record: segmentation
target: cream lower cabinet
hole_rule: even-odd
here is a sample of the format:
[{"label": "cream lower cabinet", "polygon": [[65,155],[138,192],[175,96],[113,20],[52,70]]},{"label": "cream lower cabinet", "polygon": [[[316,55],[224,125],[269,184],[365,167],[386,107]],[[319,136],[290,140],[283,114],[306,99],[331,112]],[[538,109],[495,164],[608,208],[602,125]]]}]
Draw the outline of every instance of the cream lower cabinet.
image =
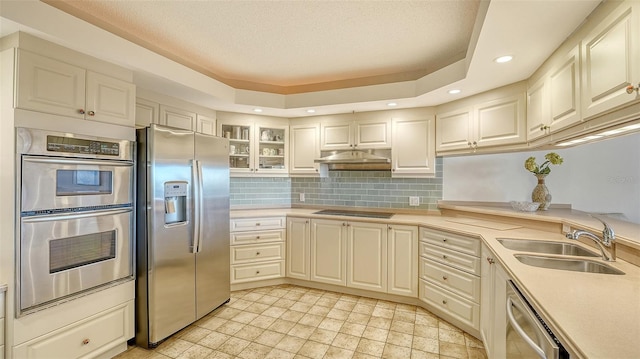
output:
[{"label": "cream lower cabinet", "polygon": [[417,297],[418,291],[418,227],[414,226],[400,225],[388,225],[387,252],[387,293],[413,297]]},{"label": "cream lower cabinet", "polygon": [[310,279],[310,247],[311,225],[310,220],[306,218],[287,217],[287,237],[286,260],[286,277],[308,280]]},{"label": "cream lower cabinet", "polygon": [[481,279],[482,283],[480,332],[487,354],[488,358],[502,359],[506,357],[507,350],[506,341],[506,328],[507,324],[506,309],[506,294],[507,282],[509,278],[502,266],[495,260],[492,252],[484,245],[482,246],[481,267]]},{"label": "cream lower cabinet", "polygon": [[347,222],[329,220],[315,219],[311,221],[311,243],[310,258],[311,268],[310,279],[313,281],[345,286],[347,283],[346,262],[347,264]]},{"label": "cream lower cabinet", "polygon": [[247,218],[231,220],[230,247],[231,279],[232,284],[285,277],[285,242],[286,234],[284,217],[268,217],[266,218]]},{"label": "cream lower cabinet", "polygon": [[479,331],[480,323],[480,239],[460,235],[452,233],[424,228],[420,228],[420,238],[419,299],[426,303],[433,311],[458,325],[463,329],[474,333]]},{"label": "cream lower cabinet", "polygon": [[347,278],[346,283],[348,287],[383,292],[387,292],[387,243],[388,237],[387,226],[382,224],[359,222],[347,222]]}]

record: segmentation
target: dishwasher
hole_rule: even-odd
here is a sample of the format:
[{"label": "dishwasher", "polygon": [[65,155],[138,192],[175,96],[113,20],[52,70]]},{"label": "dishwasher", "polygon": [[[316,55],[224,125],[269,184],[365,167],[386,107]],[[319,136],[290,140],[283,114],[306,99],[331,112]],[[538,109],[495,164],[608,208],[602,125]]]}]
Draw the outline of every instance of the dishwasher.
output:
[{"label": "dishwasher", "polygon": [[507,323],[506,334],[506,350],[508,359],[563,359],[570,358],[569,354],[541,318],[535,311],[517,287],[512,281],[507,281],[506,300]]}]

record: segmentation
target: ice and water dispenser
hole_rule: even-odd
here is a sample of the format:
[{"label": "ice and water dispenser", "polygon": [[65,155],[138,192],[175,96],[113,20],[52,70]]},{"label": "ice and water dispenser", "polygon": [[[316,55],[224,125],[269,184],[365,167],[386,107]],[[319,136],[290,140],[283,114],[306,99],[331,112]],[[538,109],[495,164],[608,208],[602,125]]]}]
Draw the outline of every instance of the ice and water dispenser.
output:
[{"label": "ice and water dispenser", "polygon": [[164,185],[165,211],[165,224],[175,224],[187,222],[187,196],[188,182],[184,181],[173,181],[171,182],[166,182]]}]

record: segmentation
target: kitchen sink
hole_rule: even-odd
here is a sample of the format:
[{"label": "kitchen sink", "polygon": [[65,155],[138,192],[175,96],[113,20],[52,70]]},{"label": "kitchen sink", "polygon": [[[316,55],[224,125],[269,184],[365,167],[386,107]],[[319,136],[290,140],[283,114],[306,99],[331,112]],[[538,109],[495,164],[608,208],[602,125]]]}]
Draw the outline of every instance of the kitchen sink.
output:
[{"label": "kitchen sink", "polygon": [[519,239],[504,238],[498,240],[505,248],[513,250],[539,253],[581,256],[592,257],[599,257],[600,255],[575,244],[562,242]]},{"label": "kitchen sink", "polygon": [[536,255],[522,254],[514,254],[515,257],[521,262],[528,265],[545,268],[593,273],[608,274],[623,275],[625,273],[607,264],[588,259],[568,258],[553,257]]}]

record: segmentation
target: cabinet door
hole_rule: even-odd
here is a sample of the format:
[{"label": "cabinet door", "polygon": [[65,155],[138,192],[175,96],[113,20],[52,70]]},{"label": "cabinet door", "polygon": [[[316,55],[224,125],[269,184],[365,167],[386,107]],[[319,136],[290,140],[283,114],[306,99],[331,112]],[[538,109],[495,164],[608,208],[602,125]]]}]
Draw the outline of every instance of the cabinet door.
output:
[{"label": "cabinet door", "polygon": [[472,109],[468,108],[464,108],[442,114],[437,116],[436,125],[436,151],[442,151],[468,149],[471,144],[471,139],[470,135],[472,116]]},{"label": "cabinet door", "polygon": [[271,125],[264,125],[257,122],[255,126],[257,133],[253,136],[257,139],[257,143],[251,147],[257,149],[257,153],[254,157],[254,165],[255,173],[262,176],[277,175],[286,176],[288,173],[288,148],[289,126]]},{"label": "cabinet door", "polygon": [[413,297],[417,297],[418,287],[418,265],[417,261],[418,257],[418,228],[414,226],[393,225],[389,226],[388,239],[388,266],[387,293]]},{"label": "cabinet door", "polygon": [[568,127],[581,121],[580,102],[580,64],[579,47],[577,46],[569,52],[564,62],[552,71],[549,78],[550,116],[549,128],[552,133]]},{"label": "cabinet door", "polygon": [[15,107],[35,111],[83,119],[85,110],[85,81],[86,71],[81,68],[23,50],[18,50],[16,87],[17,86]]},{"label": "cabinet door", "polygon": [[311,273],[310,277],[312,281],[341,285],[345,286],[346,282],[346,222],[326,220],[312,220],[311,239]]},{"label": "cabinet door", "polygon": [[325,150],[348,149],[352,147],[353,131],[352,121],[337,123],[321,123],[321,149]]},{"label": "cabinet door", "polygon": [[299,218],[289,217],[287,220],[287,236],[286,259],[286,276],[288,277],[309,280],[310,266],[310,227],[309,220],[305,218]]},{"label": "cabinet door", "polygon": [[392,172],[392,177],[411,177],[434,176],[436,171],[435,166],[435,120],[433,118],[421,120],[407,120],[393,119]]},{"label": "cabinet door", "polygon": [[160,105],[160,116],[159,123],[162,125],[177,128],[189,130],[195,130],[196,126],[196,113],[184,110],[163,105]]},{"label": "cabinet door", "polygon": [[506,297],[507,281],[509,280],[509,276],[501,265],[497,262],[492,265],[494,267],[493,272],[493,308],[493,354],[492,358],[507,358],[507,353],[506,330],[507,325],[506,302]]},{"label": "cabinet door", "polygon": [[196,126],[197,132],[210,135],[215,135],[215,119],[198,114],[197,113],[196,122]]},{"label": "cabinet door", "polygon": [[126,126],[131,127],[135,127],[135,85],[130,83],[94,72],[87,71],[86,84],[86,119]]},{"label": "cabinet door", "polygon": [[154,102],[139,98],[136,100],[135,121],[135,125],[138,127],[147,127],[154,123],[158,123],[159,113],[159,104]]},{"label": "cabinet door", "polygon": [[630,84],[637,85],[640,81],[640,3],[633,1],[627,1],[612,13],[586,36],[582,43],[582,118],[589,118],[622,105],[640,100],[636,93],[627,94],[625,88]]},{"label": "cabinet door", "polygon": [[547,127],[549,123],[549,109],[547,95],[547,77],[541,79],[536,83],[529,87],[527,91],[527,115],[526,119],[527,127],[527,138],[530,142],[547,134]]},{"label": "cabinet door", "polygon": [[315,159],[320,158],[320,128],[319,124],[309,124],[307,125],[295,125],[290,127],[290,141],[291,145],[290,156],[290,174],[295,175],[318,175],[318,168],[314,161]]},{"label": "cabinet door", "polygon": [[231,176],[248,176],[254,173],[254,162],[253,158],[257,150],[254,145],[255,141],[255,137],[253,124],[249,121],[224,123],[217,120],[218,133],[222,136],[229,139],[230,172]]},{"label": "cabinet door", "polygon": [[353,143],[354,147],[358,149],[366,149],[387,148],[391,148],[391,119],[386,120],[359,120],[354,123],[355,130],[354,133],[355,135]]},{"label": "cabinet door", "polygon": [[386,292],[387,288],[387,225],[370,223],[350,222],[347,225],[347,261],[348,265],[347,272],[347,286],[357,288],[375,291]]},{"label": "cabinet door", "polygon": [[481,250],[481,293],[480,308],[481,312],[480,317],[480,330],[485,349],[487,353],[487,358],[493,358],[494,342],[493,325],[494,307],[493,303],[494,295],[493,268],[495,267],[491,265],[490,260],[493,260],[493,255],[484,244]]},{"label": "cabinet door", "polygon": [[512,96],[484,103],[475,107],[474,136],[477,142],[477,147],[484,147],[500,145],[516,144],[526,142],[526,116],[525,93]]}]

